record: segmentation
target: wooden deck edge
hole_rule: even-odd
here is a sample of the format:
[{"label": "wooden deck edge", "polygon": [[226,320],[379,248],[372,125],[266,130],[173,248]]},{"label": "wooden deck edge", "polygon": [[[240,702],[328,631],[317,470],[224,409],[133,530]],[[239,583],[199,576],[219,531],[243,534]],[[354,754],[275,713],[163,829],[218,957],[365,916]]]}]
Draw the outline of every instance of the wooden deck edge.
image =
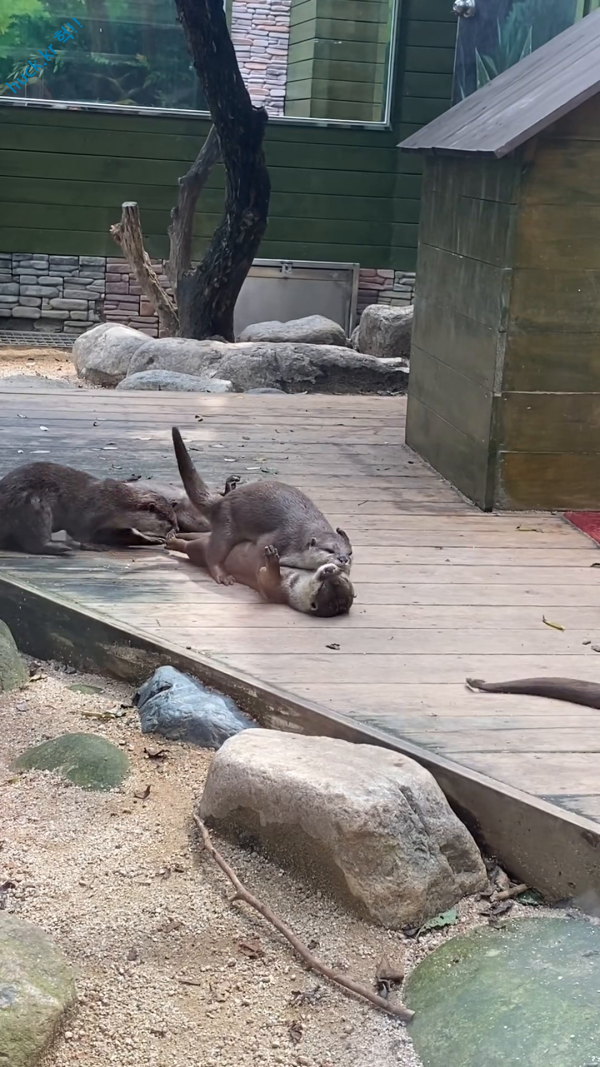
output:
[{"label": "wooden deck edge", "polygon": [[0,573],[0,617],[8,624],[21,650],[34,657],[62,662],[81,670],[96,671],[137,686],[159,666],[168,663],[199,678],[205,684],[227,694],[264,727],[313,735],[327,736],[394,749],[416,760],[433,774],[455,810],[480,842],[509,872],[553,900],[575,899],[583,909],[600,895],[600,824],[562,809],[413,744],[347,718],[310,701],[298,701],[292,695],[210,659],[151,636],[134,627],[121,624],[55,595],[41,592],[13,573]]}]

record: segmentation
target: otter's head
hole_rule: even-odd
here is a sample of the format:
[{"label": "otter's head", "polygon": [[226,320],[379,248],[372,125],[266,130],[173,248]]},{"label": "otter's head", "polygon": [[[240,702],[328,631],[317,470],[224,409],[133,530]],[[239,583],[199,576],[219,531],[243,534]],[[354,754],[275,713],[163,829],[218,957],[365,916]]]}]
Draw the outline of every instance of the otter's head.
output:
[{"label": "otter's head", "polygon": [[177,528],[177,518],[172,504],[158,493],[147,491],[132,494],[131,499],[119,513],[118,522],[114,524],[121,530],[130,530],[138,535],[133,543],[151,543],[164,542]]},{"label": "otter's head", "polygon": [[317,537],[312,537],[307,547],[311,558],[320,566],[325,564],[332,563],[342,570],[349,572],[352,564],[352,547],[347,534],[338,527],[335,532],[321,534]]},{"label": "otter's head", "polygon": [[333,617],[349,613],[355,598],[355,592],[347,572],[335,565],[328,564],[317,570],[317,577],[320,583],[314,592],[310,608],[310,613],[319,617]]}]

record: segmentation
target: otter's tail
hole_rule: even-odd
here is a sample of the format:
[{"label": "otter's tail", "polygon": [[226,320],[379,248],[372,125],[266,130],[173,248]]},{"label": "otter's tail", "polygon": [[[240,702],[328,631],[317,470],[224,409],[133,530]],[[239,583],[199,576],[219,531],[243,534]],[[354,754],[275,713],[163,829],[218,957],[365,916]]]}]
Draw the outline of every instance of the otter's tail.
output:
[{"label": "otter's tail", "polygon": [[484,692],[540,696],[590,707],[600,710],[600,684],[581,680],[553,677],[540,677],[494,683],[488,683],[479,679],[467,678],[466,683],[470,689]]},{"label": "otter's tail", "polygon": [[172,427],[172,436],[175,454],[180,475],[188,497],[201,513],[210,516],[216,503],[221,498],[215,498],[210,492],[206,484],[198,473],[184,443],[178,427]]}]

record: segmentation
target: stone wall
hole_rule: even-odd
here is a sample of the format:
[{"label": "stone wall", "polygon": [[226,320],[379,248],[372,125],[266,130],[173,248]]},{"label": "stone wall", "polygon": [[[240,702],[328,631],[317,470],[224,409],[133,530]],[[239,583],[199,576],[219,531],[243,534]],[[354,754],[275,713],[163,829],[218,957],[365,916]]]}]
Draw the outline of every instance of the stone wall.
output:
[{"label": "stone wall", "polygon": [[41,254],[0,254],[0,330],[55,332],[77,335],[101,320],[105,290],[106,261],[104,257],[68,256]]},{"label": "stone wall", "polygon": [[[50,332],[76,336],[97,322],[107,321],[131,326],[153,337],[159,336],[158,321],[125,261],[117,257],[60,256],[36,254],[2,254],[0,258],[0,330]],[[366,306],[377,302],[398,305],[411,304],[414,297],[414,274],[390,270],[362,269],[359,276],[358,311],[359,316]],[[152,260],[152,264],[163,286],[168,287],[163,260]]]},{"label": "stone wall", "polygon": [[232,11],[231,34],[242,76],[249,91],[253,103],[257,106],[266,106],[270,116],[283,115],[286,89],[291,0],[233,0]]}]

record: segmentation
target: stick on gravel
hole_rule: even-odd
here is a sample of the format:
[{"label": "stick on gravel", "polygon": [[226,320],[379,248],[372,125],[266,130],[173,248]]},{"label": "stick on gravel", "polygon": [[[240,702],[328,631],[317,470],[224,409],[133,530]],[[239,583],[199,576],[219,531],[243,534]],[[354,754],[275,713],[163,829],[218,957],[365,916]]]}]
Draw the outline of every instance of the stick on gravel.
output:
[{"label": "stick on gravel", "polygon": [[347,990],[363,998],[381,1010],[406,1022],[413,1018],[414,1012],[401,1005],[394,1006],[365,986],[328,967],[315,958],[306,947],[280,918],[266,905],[262,903],[247,890],[223,857],[213,845],[208,829],[198,815],[194,811],[193,818],[200,831],[205,849],[231,882],[236,891],[232,901],[241,900],[257,911],[283,935],[312,970],[322,975]]}]

